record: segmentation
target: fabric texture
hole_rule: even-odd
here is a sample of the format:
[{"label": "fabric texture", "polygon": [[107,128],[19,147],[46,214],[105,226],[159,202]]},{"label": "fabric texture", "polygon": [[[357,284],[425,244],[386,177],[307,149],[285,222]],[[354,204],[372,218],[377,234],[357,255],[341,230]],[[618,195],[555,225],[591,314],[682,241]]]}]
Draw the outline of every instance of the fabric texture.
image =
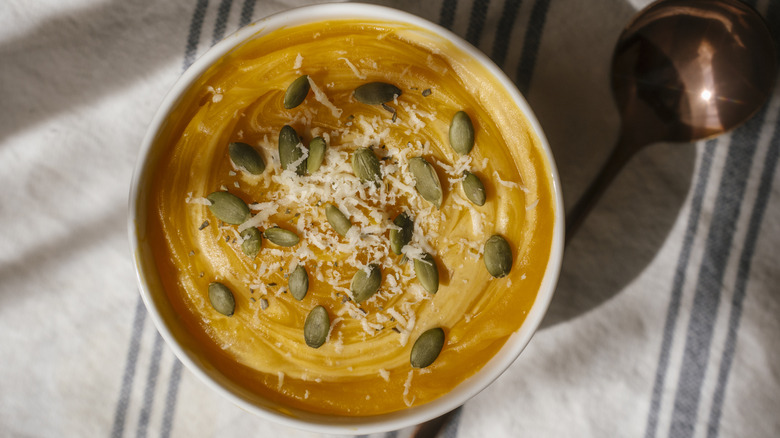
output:
[{"label": "fabric texture", "polygon": [[[0,10],[0,200],[0,437],[311,437],[318,436],[271,423],[239,409],[206,387],[181,365],[159,336],[138,296],[126,223],[129,186],[142,137],[163,96],[187,66],[212,45],[240,27],[269,14],[313,2],[302,0],[36,1],[6,0]],[[504,375],[457,411],[440,432],[440,437],[780,437],[780,270],[777,263],[780,244],[780,91],[778,86],[765,107],[748,123],[729,134],[694,144],[654,144],[632,159],[567,248],[558,288],[545,320],[531,343]],[[646,0],[384,0],[377,2],[415,14],[453,30],[490,56],[516,83],[531,105],[549,140],[561,175],[565,203],[572,206],[604,161],[615,140],[620,122],[607,81],[611,53],[621,29]],[[759,0],[752,3],[780,36],[780,1]],[[414,428],[373,436],[406,438]]]}]

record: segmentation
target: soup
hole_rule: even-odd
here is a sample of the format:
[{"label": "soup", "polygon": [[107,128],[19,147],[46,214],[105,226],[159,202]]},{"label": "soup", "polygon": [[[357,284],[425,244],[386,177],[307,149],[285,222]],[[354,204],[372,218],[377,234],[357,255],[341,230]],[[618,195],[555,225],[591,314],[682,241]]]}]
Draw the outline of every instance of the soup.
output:
[{"label": "soup", "polygon": [[539,140],[507,91],[478,63],[439,37],[407,24],[349,20],[336,20],[284,28],[249,40],[224,56],[195,82],[173,110],[153,146],[160,150],[148,199],[147,237],[166,293],[181,323],[198,342],[213,366],[237,384],[286,407],[324,414],[363,416],[392,412],[435,400],[481,369],[522,325],[540,287],[551,252],[555,209],[550,167]]}]

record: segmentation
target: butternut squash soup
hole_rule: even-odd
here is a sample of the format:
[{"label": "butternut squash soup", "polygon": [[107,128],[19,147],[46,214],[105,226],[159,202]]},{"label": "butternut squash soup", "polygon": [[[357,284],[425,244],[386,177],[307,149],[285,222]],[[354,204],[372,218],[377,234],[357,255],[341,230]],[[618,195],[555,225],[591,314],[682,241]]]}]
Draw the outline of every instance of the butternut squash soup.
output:
[{"label": "butternut squash soup", "polygon": [[164,151],[158,160],[148,198],[147,235],[165,291],[182,324],[201,343],[211,364],[236,383],[283,406],[321,414],[365,416],[397,411],[437,399],[482,368],[522,324],[537,295],[551,255],[555,206],[551,165],[536,134],[505,88],[481,65],[442,38],[408,24],[352,20],[336,20],[284,28],[257,37],[235,48],[199,77],[178,102],[153,146]]}]

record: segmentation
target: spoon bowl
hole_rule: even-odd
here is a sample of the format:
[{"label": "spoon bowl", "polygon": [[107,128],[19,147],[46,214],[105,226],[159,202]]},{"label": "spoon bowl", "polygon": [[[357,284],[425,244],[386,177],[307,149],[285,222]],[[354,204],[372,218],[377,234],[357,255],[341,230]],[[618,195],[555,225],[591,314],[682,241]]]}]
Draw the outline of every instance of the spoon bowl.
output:
[{"label": "spoon bowl", "polygon": [[614,97],[621,116],[621,129],[615,148],[596,178],[567,216],[566,242],[570,240],[610,183],[633,155],[647,145],[657,142],[691,142],[716,136],[735,128],[751,118],[764,104],[773,88],[778,66],[775,47],[770,33],[763,19],[754,9],[738,0],[659,0],[640,11],[628,24],[618,39],[612,61],[611,82]]}]

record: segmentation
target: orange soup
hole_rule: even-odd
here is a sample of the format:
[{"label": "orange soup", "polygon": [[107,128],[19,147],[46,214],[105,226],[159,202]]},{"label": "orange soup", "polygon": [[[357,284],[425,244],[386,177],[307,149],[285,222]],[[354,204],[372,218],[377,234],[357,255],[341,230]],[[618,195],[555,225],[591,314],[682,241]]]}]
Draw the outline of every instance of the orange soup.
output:
[{"label": "orange soup", "polygon": [[[411,25],[343,20],[290,27],[259,36],[224,56],[195,82],[174,109],[154,147],[162,150],[148,199],[148,239],[168,297],[185,327],[202,345],[214,367],[243,387],[286,406],[316,413],[361,416],[392,412],[436,399],[482,368],[522,324],[535,299],[551,254],[555,210],[550,167],[538,137],[507,91],[477,62],[443,39]],[[412,366],[410,357],[421,334],[437,328],[445,335],[430,364]],[[495,277],[486,268],[486,242],[495,234],[508,244],[511,266]],[[229,192],[249,211],[233,224],[219,218],[214,193]],[[454,130],[473,127],[473,149],[458,153],[449,142],[454,115],[462,110],[466,117]],[[243,143],[257,152],[265,168],[253,175],[229,149],[230,143]],[[375,82],[398,88],[378,103],[356,98],[355,89]],[[311,346],[306,319],[318,305],[327,313],[327,326],[318,328],[322,345]],[[279,140],[283,128],[297,135],[295,161],[282,169]],[[357,298],[353,277],[378,270],[379,288]],[[484,188],[484,205],[473,202],[474,184],[464,188],[464,174],[476,176]],[[303,76],[298,85],[304,101],[289,109],[284,105],[289,86]],[[228,293],[228,312],[213,302],[209,289],[218,282]],[[314,138],[325,145],[320,166],[306,166],[314,155]],[[291,275],[301,265],[308,285],[301,298],[300,281],[291,287]],[[257,229],[258,254],[244,249],[249,229]],[[412,231],[397,255],[390,238],[406,230]],[[409,165],[420,156],[432,172],[424,175]],[[277,226],[298,241],[286,241],[267,231]],[[441,197],[432,200],[429,194],[438,178]],[[404,212],[412,227],[399,226],[395,219]],[[325,212],[331,204],[343,217],[334,219]],[[370,153],[368,165],[355,156]],[[373,180],[360,172],[375,170]]]}]

